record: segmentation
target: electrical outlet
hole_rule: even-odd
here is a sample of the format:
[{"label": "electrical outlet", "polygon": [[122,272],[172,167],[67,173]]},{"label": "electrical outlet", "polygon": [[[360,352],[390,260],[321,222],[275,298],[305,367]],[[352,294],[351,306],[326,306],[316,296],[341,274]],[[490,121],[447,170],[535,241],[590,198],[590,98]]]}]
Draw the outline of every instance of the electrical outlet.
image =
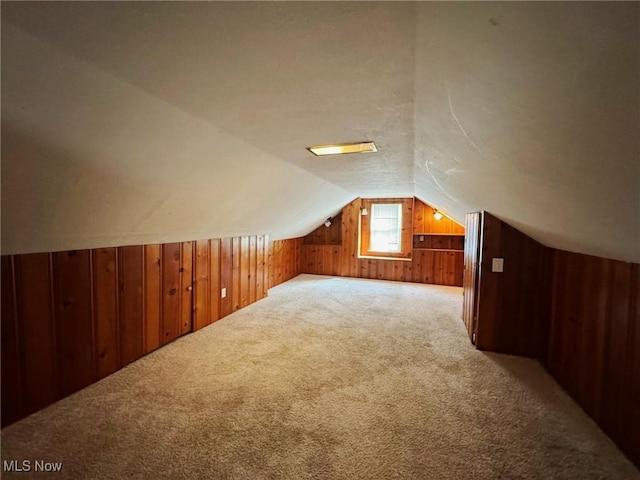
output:
[{"label": "electrical outlet", "polygon": [[226,288],[222,288],[221,291],[221,298],[225,298],[227,294],[227,290]]},{"label": "electrical outlet", "polygon": [[503,272],[504,270],[504,258],[493,258],[492,261],[492,272]]},{"label": "electrical outlet", "polygon": [[422,235],[421,234],[419,238],[420,242],[423,242],[424,240],[424,236]]}]

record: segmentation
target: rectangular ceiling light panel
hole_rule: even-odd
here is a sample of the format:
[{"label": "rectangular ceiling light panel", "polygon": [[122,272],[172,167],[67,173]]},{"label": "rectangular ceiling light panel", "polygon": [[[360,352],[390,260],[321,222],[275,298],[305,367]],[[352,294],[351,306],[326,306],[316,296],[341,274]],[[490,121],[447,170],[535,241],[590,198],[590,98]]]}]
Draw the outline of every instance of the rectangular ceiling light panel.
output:
[{"label": "rectangular ceiling light panel", "polygon": [[322,145],[318,146],[307,147],[308,150],[317,156],[340,154],[357,153],[361,153],[378,152],[374,142],[370,141],[366,142]]}]

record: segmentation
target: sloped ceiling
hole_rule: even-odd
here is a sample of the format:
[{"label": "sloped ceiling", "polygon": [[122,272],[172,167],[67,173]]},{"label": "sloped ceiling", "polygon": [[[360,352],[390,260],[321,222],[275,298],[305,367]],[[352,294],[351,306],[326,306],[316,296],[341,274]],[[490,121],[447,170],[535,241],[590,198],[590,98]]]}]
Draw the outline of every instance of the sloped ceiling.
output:
[{"label": "sloped ceiling", "polygon": [[[487,209],[548,246],[624,260],[640,262],[640,5],[613,3],[216,2],[2,3],[2,253],[13,253],[156,242],[261,233],[284,239],[308,233],[356,196],[418,196],[461,222],[468,211]],[[308,145],[368,139],[376,141],[378,154],[317,158],[304,150]]]}]

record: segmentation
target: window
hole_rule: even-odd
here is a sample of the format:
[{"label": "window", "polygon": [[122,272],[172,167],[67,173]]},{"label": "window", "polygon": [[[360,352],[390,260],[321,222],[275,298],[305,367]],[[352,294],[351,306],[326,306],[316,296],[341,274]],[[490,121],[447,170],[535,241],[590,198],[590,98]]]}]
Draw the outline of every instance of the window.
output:
[{"label": "window", "polygon": [[361,199],[360,209],[358,257],[363,258],[393,259],[400,260],[410,260],[412,252],[412,246],[413,198],[376,198],[374,199]]},{"label": "window", "polygon": [[402,251],[402,204],[398,203],[386,204],[377,204],[373,203],[371,207],[370,230],[370,240],[369,251],[376,252],[382,252],[397,253]]}]

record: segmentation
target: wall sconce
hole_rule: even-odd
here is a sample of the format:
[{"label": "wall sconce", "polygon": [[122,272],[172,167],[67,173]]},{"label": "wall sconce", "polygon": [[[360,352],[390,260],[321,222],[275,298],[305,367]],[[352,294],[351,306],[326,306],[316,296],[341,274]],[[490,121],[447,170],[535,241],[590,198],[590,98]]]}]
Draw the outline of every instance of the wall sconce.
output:
[{"label": "wall sconce", "polygon": [[331,217],[329,217],[324,223],[325,227],[327,227],[327,228],[331,226]]},{"label": "wall sconce", "polygon": [[436,210],[434,210],[434,214],[433,212],[434,217],[437,221],[441,220],[443,218],[443,214]]},{"label": "wall sconce", "polygon": [[360,207],[361,213],[362,216],[366,216],[368,215],[368,211],[367,208],[363,207]]}]

